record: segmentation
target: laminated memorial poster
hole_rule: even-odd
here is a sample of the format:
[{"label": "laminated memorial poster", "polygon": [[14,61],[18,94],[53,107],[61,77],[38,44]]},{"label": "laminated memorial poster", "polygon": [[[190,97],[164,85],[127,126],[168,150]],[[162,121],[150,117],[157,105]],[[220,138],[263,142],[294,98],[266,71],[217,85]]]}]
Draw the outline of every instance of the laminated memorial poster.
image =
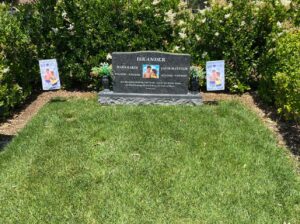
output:
[{"label": "laminated memorial poster", "polygon": [[207,87],[207,91],[218,91],[225,90],[225,61],[223,60],[219,61],[208,61],[206,64],[206,77]]},{"label": "laminated memorial poster", "polygon": [[61,86],[59,76],[57,63],[56,59],[51,59],[47,60],[40,60],[39,63],[41,76],[42,82],[43,90],[47,91],[50,90],[56,90],[61,88]]}]

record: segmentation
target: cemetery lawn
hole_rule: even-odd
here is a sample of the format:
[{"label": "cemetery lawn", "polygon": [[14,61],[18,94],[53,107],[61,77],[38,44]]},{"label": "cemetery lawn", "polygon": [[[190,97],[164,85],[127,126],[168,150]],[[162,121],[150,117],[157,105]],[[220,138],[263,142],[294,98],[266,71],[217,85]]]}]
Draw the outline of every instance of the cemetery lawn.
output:
[{"label": "cemetery lawn", "polygon": [[25,128],[0,154],[0,223],[219,223],[300,223],[300,181],[293,161],[285,150],[276,146],[276,139],[255,114],[236,102],[222,102],[218,105],[207,105],[200,107],[176,106],[101,106],[94,100],[70,100],[56,99],[44,107]]}]

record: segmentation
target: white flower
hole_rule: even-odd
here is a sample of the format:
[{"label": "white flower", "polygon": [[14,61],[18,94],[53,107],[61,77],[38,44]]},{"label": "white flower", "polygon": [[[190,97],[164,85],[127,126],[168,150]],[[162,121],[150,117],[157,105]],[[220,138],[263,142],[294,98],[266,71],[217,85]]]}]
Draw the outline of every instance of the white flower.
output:
[{"label": "white flower", "polygon": [[144,24],[143,23],[143,21],[141,20],[137,20],[134,22],[138,25]]},{"label": "white flower", "polygon": [[182,39],[186,39],[187,35],[185,33],[181,32],[179,32],[179,37]]},{"label": "white flower", "polygon": [[58,33],[58,28],[51,28],[52,30],[55,34]]},{"label": "white flower", "polygon": [[280,29],[282,27],[282,23],[279,21],[278,20],[277,25]]},{"label": "white flower", "polygon": [[205,18],[201,20],[201,22],[203,25],[206,21],[206,18]]},{"label": "white flower", "polygon": [[205,7],[204,9],[200,10],[199,9],[200,14],[204,15],[206,11],[210,11],[212,9],[209,7]]},{"label": "white flower", "polygon": [[107,60],[111,60],[112,58],[112,56],[109,52],[106,57]]},{"label": "white flower", "polygon": [[66,11],[63,11],[62,13],[62,17],[65,18],[67,17],[67,15]]},{"label": "white flower", "polygon": [[178,25],[181,26],[185,24],[186,23],[182,20],[179,20]]},{"label": "white flower", "polygon": [[174,25],[174,21],[176,14],[176,12],[175,14],[171,8],[165,15],[165,19],[166,21],[171,23],[171,25]]},{"label": "white flower", "polygon": [[232,15],[229,13],[224,16],[225,18],[226,19],[227,19]]},{"label": "white flower", "polygon": [[200,41],[201,40],[200,35],[199,37],[196,33],[195,37],[197,41]]},{"label": "white flower", "polygon": [[232,8],[233,4],[232,6],[232,2],[231,2],[226,6],[227,10],[228,8]]},{"label": "white flower", "polygon": [[174,49],[176,51],[178,51],[180,49],[179,46],[175,46]]},{"label": "white flower", "polygon": [[256,7],[261,8],[265,5],[265,2],[261,1],[256,1],[255,3]]},{"label": "white flower", "polygon": [[5,74],[9,72],[11,70],[9,69],[11,68],[7,67],[3,69],[3,73]]},{"label": "white flower", "polygon": [[152,3],[152,5],[158,5],[160,2],[160,0],[154,0]]},{"label": "white flower", "polygon": [[289,9],[291,4],[291,0],[280,0],[281,4],[286,8]]},{"label": "white flower", "polygon": [[219,36],[219,32],[215,32],[217,33],[213,34],[217,37]]},{"label": "white flower", "polygon": [[280,37],[285,33],[281,32],[276,35],[279,37]]},{"label": "white flower", "polygon": [[245,21],[242,21],[240,25],[243,26],[246,24]]},{"label": "white flower", "polygon": [[187,2],[182,0],[181,0],[180,1],[178,5],[179,9],[183,9],[187,7]]},{"label": "white flower", "polygon": [[74,28],[74,24],[70,24],[68,28],[66,28],[70,31],[72,31]]},{"label": "white flower", "polygon": [[202,56],[203,60],[207,55],[208,53],[207,52],[203,52]]},{"label": "white flower", "polygon": [[199,10],[200,14],[203,14],[201,15],[205,14],[206,10],[207,9],[201,9],[203,10]]}]

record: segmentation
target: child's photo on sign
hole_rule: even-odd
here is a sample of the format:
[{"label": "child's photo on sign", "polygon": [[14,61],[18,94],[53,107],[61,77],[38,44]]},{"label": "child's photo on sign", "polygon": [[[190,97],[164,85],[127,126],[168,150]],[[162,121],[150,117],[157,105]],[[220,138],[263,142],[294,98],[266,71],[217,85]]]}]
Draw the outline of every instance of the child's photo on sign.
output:
[{"label": "child's photo on sign", "polygon": [[207,91],[212,91],[225,90],[225,62],[223,61],[208,61],[206,65],[206,75],[207,87]]},{"label": "child's photo on sign", "polygon": [[59,76],[57,63],[56,59],[51,59],[49,60],[40,60],[39,63],[42,81],[43,90],[56,90],[61,88],[61,86]]}]

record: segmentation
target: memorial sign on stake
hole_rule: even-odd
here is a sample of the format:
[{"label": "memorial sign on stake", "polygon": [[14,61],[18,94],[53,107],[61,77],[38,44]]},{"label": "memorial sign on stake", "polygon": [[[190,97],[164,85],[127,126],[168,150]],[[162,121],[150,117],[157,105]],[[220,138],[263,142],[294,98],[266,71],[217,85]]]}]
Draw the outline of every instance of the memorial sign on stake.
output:
[{"label": "memorial sign on stake", "polygon": [[218,91],[225,90],[225,61],[223,60],[219,61],[210,61],[206,63],[206,75],[207,91]]},{"label": "memorial sign on stake", "polygon": [[59,76],[57,63],[56,59],[51,59],[47,60],[40,60],[39,63],[40,71],[42,82],[43,90],[47,91],[50,90],[56,90],[61,88],[61,86]]}]

